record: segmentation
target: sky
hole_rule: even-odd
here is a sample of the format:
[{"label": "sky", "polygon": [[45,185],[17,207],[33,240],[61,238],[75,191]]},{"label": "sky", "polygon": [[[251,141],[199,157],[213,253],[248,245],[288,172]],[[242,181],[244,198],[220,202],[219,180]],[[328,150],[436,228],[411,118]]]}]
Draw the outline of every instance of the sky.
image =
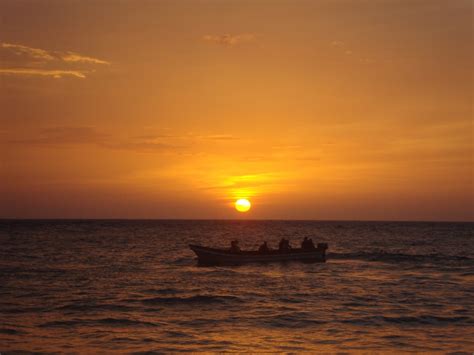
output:
[{"label": "sky", "polygon": [[[156,0],[70,0],[0,0],[0,218],[137,218],[375,220],[413,220],[474,221],[473,154],[473,1],[404,0],[272,0]],[[248,198],[253,205],[248,213],[238,213],[232,205],[237,198]]]}]

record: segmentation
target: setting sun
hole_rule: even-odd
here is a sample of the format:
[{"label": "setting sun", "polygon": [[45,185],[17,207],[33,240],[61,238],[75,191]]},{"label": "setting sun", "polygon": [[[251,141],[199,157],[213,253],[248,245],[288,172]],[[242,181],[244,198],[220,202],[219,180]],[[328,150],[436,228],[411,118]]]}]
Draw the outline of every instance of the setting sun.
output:
[{"label": "setting sun", "polygon": [[240,199],[235,202],[235,207],[237,211],[242,212],[246,212],[251,208],[251,204],[249,200],[245,199]]}]

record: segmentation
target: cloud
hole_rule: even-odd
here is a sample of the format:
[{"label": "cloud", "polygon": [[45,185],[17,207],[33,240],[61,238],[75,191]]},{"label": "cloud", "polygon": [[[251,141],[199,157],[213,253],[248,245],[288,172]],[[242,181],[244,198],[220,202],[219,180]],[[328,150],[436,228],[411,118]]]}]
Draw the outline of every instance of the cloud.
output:
[{"label": "cloud", "polygon": [[24,69],[20,68],[18,69],[13,68],[11,69],[0,69],[0,74],[13,75],[41,76],[48,76],[56,78],[60,78],[66,76],[70,76],[80,78],[86,78],[85,73],[87,73],[83,71],[67,70],[56,70],[34,69]]},{"label": "cloud", "polygon": [[110,63],[106,61],[91,57],[83,56],[76,53],[70,52],[66,54],[61,56],[62,60],[66,61],[67,62],[78,62],[96,64],[104,64],[109,65]]},{"label": "cloud", "polygon": [[202,40],[219,45],[228,46],[232,46],[243,43],[248,42],[252,42],[256,40],[257,36],[251,33],[245,33],[243,34],[238,34],[234,35],[230,34],[218,35],[206,35],[202,37]]},{"label": "cloud", "polygon": [[1,43],[1,47],[9,50],[16,55],[23,55],[39,60],[47,61],[56,59],[45,50],[26,46],[17,44]]},{"label": "cloud", "polygon": [[58,145],[81,144],[100,144],[109,136],[96,131],[93,127],[85,126],[78,126],[74,127],[55,127],[41,130],[35,137],[24,138],[22,139],[10,140],[9,143],[32,145]]},{"label": "cloud", "polygon": [[240,138],[232,135],[226,134],[216,134],[202,135],[191,133],[181,135],[161,134],[147,135],[137,136],[134,138],[150,141],[154,141],[164,139],[169,139],[190,140],[195,140],[224,141],[228,141],[239,140]]},{"label": "cloud", "polygon": [[[184,135],[146,135],[127,137],[118,137],[98,131],[94,127],[86,126],[58,126],[40,130],[27,136],[3,141],[10,144],[50,147],[76,145],[86,144],[93,145],[106,149],[120,150],[124,150],[147,153],[162,152],[166,152],[185,153],[189,147],[193,146],[199,141],[226,141],[237,140],[241,138],[223,134],[199,135],[190,134]],[[8,132],[4,133],[8,136]]]},{"label": "cloud", "polygon": [[75,145],[94,145],[105,149],[122,150],[127,150],[141,152],[176,151],[186,147],[176,146],[154,140],[136,139],[138,138],[119,139],[98,131],[94,127],[84,126],[68,126],[64,127],[54,127],[42,130],[32,136],[18,139],[11,139],[6,143],[30,146],[36,146],[51,147]]},{"label": "cloud", "polygon": [[240,138],[231,135],[219,134],[214,134],[212,135],[196,136],[196,138],[207,140],[220,141],[226,141],[235,140],[239,140]]},{"label": "cloud", "polygon": [[348,55],[352,55],[353,52],[352,51],[349,47],[348,49],[347,46],[345,42],[336,40],[336,41],[331,42],[331,46],[337,48],[345,54]]},{"label": "cloud", "polygon": [[48,51],[43,49],[30,47],[24,45],[7,43],[4,42],[0,44],[0,63],[2,63],[2,67],[0,67],[0,74],[9,75],[33,75],[46,77],[61,78],[67,76],[79,78],[86,78],[86,74],[93,72],[92,66],[101,65],[110,65],[110,63],[104,60],[79,54],[74,52]]},{"label": "cloud", "polygon": [[351,56],[355,58],[353,59],[358,59],[358,61],[364,63],[369,64],[374,62],[374,60],[370,58],[359,57],[361,56],[356,54],[358,53],[351,48],[348,47],[348,46],[345,42],[337,40],[331,42],[331,46],[334,47],[334,50],[338,51],[346,56],[350,57]]},{"label": "cloud", "polygon": [[342,47],[344,46],[344,42],[340,41],[333,41],[331,44],[332,46],[337,47]]},{"label": "cloud", "polygon": [[168,151],[172,151],[179,150],[185,147],[176,146],[160,142],[153,142],[139,141],[129,140],[127,141],[115,142],[103,143],[99,145],[103,147],[111,149],[125,150],[129,150],[139,152],[146,152],[151,153],[149,152]]},{"label": "cloud", "polygon": [[235,175],[227,176],[230,174],[225,173],[221,183],[215,185],[205,186],[200,189],[204,190],[239,189],[245,189],[252,188],[273,186],[278,184],[278,181],[281,177],[281,173],[277,172],[261,172],[257,173],[244,175]]},{"label": "cloud", "polygon": [[222,134],[198,135],[191,133],[181,135],[179,134],[161,134],[136,136],[128,140],[111,144],[107,144],[108,147],[116,149],[123,149],[147,152],[160,151],[183,151],[192,146],[199,144],[199,141],[223,141],[238,140],[239,138],[229,135]]}]

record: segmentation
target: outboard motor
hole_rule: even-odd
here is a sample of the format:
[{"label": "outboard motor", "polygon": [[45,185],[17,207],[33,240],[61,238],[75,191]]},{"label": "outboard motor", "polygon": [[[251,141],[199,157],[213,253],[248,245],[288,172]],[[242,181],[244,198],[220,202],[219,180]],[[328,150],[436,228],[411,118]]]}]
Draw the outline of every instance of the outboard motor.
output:
[{"label": "outboard motor", "polygon": [[317,249],[321,249],[325,250],[328,249],[328,244],[326,243],[318,243],[317,245]]},{"label": "outboard motor", "polygon": [[318,243],[317,246],[317,250],[321,250],[322,255],[324,259],[325,262],[326,259],[326,251],[328,248],[328,244],[326,243]]}]

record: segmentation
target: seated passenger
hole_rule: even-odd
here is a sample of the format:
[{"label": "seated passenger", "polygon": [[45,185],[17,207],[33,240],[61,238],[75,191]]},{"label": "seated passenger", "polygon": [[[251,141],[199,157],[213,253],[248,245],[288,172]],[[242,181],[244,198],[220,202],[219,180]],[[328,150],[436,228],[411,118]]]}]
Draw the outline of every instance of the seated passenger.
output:
[{"label": "seated passenger", "polygon": [[231,244],[230,251],[234,253],[239,253],[241,251],[239,245],[237,244],[239,244],[238,240],[234,240],[230,242],[232,243]]},{"label": "seated passenger", "polygon": [[264,241],[262,245],[259,247],[258,252],[261,253],[266,253],[270,251],[270,250],[268,246],[266,241]]},{"label": "seated passenger", "polygon": [[289,245],[289,240],[282,238],[279,243],[279,251],[285,251],[285,252],[290,250],[291,248],[290,243]]},{"label": "seated passenger", "polygon": [[285,238],[282,238],[279,243],[278,249],[280,250],[278,251],[283,251],[285,246]]},{"label": "seated passenger", "polygon": [[307,243],[307,249],[311,250],[315,249],[315,246],[311,238],[310,237]]},{"label": "seated passenger", "polygon": [[308,249],[308,241],[309,241],[307,237],[304,237],[304,239],[301,244],[301,249],[305,250]]}]

